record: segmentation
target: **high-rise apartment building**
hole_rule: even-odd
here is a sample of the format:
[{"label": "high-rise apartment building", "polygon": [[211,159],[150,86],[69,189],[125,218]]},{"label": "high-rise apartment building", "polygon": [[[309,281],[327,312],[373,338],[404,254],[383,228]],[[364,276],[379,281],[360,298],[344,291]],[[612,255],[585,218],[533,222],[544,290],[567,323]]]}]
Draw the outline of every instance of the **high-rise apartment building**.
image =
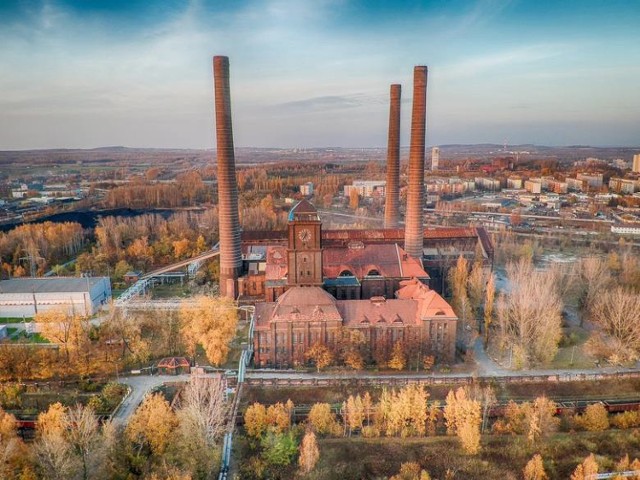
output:
[{"label": "high-rise apartment building", "polygon": [[636,173],[640,173],[640,154],[635,154],[633,158],[633,160],[632,171]]},{"label": "high-rise apartment building", "polygon": [[432,153],[431,157],[432,161],[431,166],[432,171],[437,171],[439,167],[439,158],[440,152],[439,147],[433,147],[432,149]]}]

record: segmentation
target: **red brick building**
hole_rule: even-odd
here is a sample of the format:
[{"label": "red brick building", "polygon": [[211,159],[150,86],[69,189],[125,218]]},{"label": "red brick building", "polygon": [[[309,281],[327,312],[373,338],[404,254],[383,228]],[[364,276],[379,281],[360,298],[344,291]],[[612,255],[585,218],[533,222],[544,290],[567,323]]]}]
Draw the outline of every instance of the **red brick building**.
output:
[{"label": "red brick building", "polygon": [[[324,248],[321,224],[316,208],[304,199],[292,209],[289,216],[288,246],[274,245],[262,247],[266,253],[266,263],[263,274],[258,267],[240,282],[244,290],[263,291],[267,301],[256,303],[256,321],[254,341],[255,363],[261,366],[291,366],[305,362],[304,353],[313,344],[320,342],[334,348],[343,328],[362,331],[367,353],[374,358],[381,348],[387,351],[398,341],[413,345],[416,356],[434,355],[438,361],[454,361],[457,317],[446,301],[427,286],[429,277],[418,260],[407,255],[397,243],[380,242],[369,244],[357,240],[334,246]],[[256,280],[264,277],[264,287]]]}]

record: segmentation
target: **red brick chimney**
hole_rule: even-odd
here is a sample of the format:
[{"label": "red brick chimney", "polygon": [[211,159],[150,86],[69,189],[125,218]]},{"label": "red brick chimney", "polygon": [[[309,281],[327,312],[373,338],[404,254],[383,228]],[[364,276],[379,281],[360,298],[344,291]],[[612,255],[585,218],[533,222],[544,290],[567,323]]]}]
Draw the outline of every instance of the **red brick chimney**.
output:
[{"label": "red brick chimney", "polygon": [[213,59],[217,152],[218,185],[219,227],[220,249],[220,295],[235,299],[237,295],[237,281],[242,269],[237,181],[235,171],[234,145],[233,140],[229,78],[229,59],[225,56],[215,56]]},{"label": "red brick chimney", "polygon": [[400,113],[401,85],[393,83],[390,87],[390,103],[389,120],[388,141],[386,186],[385,191],[385,211],[384,224],[386,228],[394,228],[398,226],[399,222],[399,192],[400,150]]},{"label": "red brick chimney", "polygon": [[405,219],[405,251],[413,257],[421,260],[423,253],[423,234],[424,182],[425,151],[426,117],[427,66],[415,66],[414,71],[414,84],[409,163],[409,177],[408,182],[407,205]]}]

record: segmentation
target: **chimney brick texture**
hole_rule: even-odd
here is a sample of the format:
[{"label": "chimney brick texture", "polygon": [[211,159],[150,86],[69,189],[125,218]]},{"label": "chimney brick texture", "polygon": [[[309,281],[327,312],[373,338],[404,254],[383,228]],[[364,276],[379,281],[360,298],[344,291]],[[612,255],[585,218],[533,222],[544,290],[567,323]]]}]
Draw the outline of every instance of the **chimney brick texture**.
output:
[{"label": "chimney brick texture", "polygon": [[217,154],[220,255],[220,295],[235,299],[237,295],[237,282],[242,267],[237,183],[235,171],[234,145],[233,140],[229,78],[229,59],[225,56],[215,56],[213,59]]},{"label": "chimney brick texture", "polygon": [[407,253],[417,259],[422,259],[424,230],[423,223],[424,192],[425,146],[426,124],[426,106],[427,74],[428,70],[426,66],[415,66],[414,71],[413,100],[410,146],[408,190],[407,195],[407,205],[405,219],[405,244],[404,248]]},{"label": "chimney brick texture", "polygon": [[384,222],[385,228],[396,228],[399,224],[399,184],[400,162],[400,116],[401,94],[401,85],[393,83],[390,87],[390,100],[389,121],[388,140],[386,185],[385,192],[385,213]]}]

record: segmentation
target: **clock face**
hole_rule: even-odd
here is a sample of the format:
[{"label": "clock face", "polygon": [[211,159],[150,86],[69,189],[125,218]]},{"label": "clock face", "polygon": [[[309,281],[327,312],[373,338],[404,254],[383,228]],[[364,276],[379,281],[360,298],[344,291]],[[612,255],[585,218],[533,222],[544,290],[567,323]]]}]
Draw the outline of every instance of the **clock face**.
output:
[{"label": "clock face", "polygon": [[299,239],[304,242],[307,242],[311,240],[312,236],[312,234],[310,230],[306,229],[302,229],[298,234]]}]

